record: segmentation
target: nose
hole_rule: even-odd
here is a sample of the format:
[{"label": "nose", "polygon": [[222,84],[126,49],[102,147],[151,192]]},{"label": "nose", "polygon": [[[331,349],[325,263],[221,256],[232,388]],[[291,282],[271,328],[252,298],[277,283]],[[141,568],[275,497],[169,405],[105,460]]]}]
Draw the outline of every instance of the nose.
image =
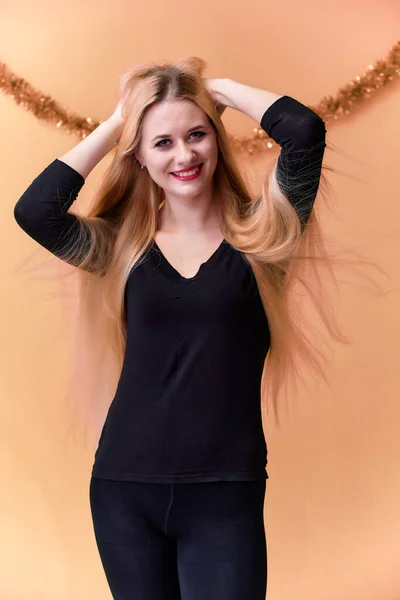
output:
[{"label": "nose", "polygon": [[189,165],[193,162],[193,157],[195,156],[195,152],[185,142],[181,142],[178,146],[176,154],[176,163],[179,168],[183,168]]}]

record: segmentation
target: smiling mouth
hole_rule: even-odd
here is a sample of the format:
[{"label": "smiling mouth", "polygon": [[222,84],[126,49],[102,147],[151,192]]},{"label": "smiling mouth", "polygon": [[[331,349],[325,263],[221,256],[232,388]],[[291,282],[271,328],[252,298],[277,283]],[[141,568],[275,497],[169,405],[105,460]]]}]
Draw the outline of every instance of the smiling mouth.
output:
[{"label": "smiling mouth", "polygon": [[202,167],[204,163],[201,163],[201,164],[197,166],[182,172],[171,172],[171,176],[172,175],[176,178],[184,180],[189,180],[197,177],[200,173],[202,169]]}]

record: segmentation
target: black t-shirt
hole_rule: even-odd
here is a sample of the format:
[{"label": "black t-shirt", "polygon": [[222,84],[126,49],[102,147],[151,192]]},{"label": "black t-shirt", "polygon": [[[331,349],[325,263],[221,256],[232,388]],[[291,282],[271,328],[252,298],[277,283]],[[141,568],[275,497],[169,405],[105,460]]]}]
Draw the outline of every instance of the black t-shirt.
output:
[{"label": "black t-shirt", "polygon": [[[125,302],[128,326],[126,351],[118,386],[104,424],[95,457],[92,474],[97,478],[163,483],[266,479],[267,450],[262,424],[260,398],[261,377],[270,342],[270,332],[254,275],[246,257],[224,240],[193,277],[185,278],[169,263],[154,240],[143,260],[130,273],[125,290]],[[281,187],[305,224],[312,208],[319,184],[326,132],[323,120],[306,106],[288,96],[283,96],[271,105],[263,115],[260,125],[281,147],[277,175]],[[57,255],[57,241],[69,236],[72,241],[77,229],[76,217],[68,211],[86,180],[75,170],[57,158],[34,180],[16,204],[14,214],[17,222],[26,233],[51,252]]]}]

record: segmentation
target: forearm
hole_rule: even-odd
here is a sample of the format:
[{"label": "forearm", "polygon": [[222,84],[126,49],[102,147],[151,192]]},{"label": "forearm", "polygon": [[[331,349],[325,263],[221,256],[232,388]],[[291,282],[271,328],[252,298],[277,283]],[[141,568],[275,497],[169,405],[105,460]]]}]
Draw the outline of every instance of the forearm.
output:
[{"label": "forearm", "polygon": [[213,87],[217,92],[220,97],[222,103],[229,107],[240,111],[252,118],[259,123],[263,115],[270,106],[282,96],[282,95],[249,86],[231,79],[226,78],[224,79],[217,79],[213,80]]},{"label": "forearm", "polygon": [[108,152],[118,143],[120,132],[120,128],[119,124],[116,120],[109,118],[98,126],[94,131],[66,153],[59,157],[59,160],[67,164],[81,174],[85,179],[93,169]]}]

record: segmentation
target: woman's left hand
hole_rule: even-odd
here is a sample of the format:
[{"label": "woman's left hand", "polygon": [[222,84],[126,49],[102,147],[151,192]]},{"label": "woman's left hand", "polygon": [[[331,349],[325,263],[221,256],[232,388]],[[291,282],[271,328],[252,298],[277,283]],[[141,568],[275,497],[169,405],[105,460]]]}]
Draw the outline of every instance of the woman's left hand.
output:
[{"label": "woman's left hand", "polygon": [[220,117],[228,106],[224,102],[225,98],[219,90],[219,85],[220,79],[205,79],[205,83],[206,87],[210,94],[216,106],[216,109]]}]

